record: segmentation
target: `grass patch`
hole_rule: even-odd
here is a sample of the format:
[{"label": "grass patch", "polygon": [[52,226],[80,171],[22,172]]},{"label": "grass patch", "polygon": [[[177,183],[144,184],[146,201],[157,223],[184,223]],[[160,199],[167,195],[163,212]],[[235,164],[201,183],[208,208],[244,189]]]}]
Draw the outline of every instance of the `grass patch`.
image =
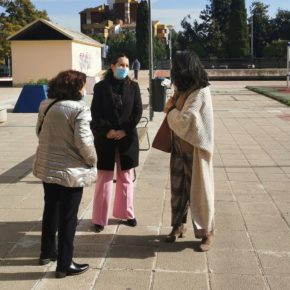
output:
[{"label": "grass patch", "polygon": [[276,100],[288,106],[290,106],[290,88],[288,89],[284,87],[262,87],[250,86],[246,86],[246,88],[250,90],[266,96]]}]

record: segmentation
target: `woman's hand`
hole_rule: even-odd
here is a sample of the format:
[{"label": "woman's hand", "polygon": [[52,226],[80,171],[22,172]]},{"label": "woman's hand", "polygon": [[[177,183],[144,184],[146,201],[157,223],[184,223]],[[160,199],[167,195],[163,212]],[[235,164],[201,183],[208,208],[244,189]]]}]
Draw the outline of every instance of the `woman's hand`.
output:
[{"label": "woman's hand", "polygon": [[113,129],[112,129],[107,133],[106,137],[109,139],[115,139],[116,137],[116,133],[117,131]]},{"label": "woman's hand", "polygon": [[173,105],[174,107],[175,102],[175,98],[174,97],[170,97],[172,98],[169,98],[164,109],[164,113],[168,113],[168,112]]},{"label": "woman's hand", "polygon": [[116,131],[115,138],[113,139],[118,140],[119,140],[125,137],[126,136],[126,132],[123,130],[116,130],[115,133]]}]

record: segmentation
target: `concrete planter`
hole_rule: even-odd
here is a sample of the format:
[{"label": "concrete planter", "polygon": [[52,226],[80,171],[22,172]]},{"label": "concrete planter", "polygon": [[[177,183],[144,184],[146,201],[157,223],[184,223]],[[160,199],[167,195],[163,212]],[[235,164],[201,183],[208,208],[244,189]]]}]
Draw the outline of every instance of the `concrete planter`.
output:
[{"label": "concrete planter", "polygon": [[7,120],[7,109],[5,108],[0,108],[0,123],[6,122]]},{"label": "concrete planter", "polygon": [[38,113],[39,109],[40,102],[47,98],[47,85],[24,85],[16,104],[13,111],[15,113]]}]

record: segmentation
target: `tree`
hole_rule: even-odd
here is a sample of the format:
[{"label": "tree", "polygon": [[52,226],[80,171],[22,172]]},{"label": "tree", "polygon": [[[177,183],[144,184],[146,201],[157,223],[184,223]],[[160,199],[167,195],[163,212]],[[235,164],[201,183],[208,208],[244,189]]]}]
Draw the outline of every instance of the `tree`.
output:
[{"label": "tree", "polygon": [[191,18],[190,14],[181,21],[181,25],[183,29],[183,31],[179,32],[177,36],[178,49],[183,50],[193,50],[201,57],[205,57],[207,56],[207,52],[205,38],[206,40],[206,35],[203,34],[203,31],[201,27],[200,29],[200,24],[197,23],[197,21],[194,21],[192,25],[191,22],[190,24]]},{"label": "tree", "polygon": [[211,50],[214,52],[215,56],[222,57],[228,57],[228,41],[229,21],[231,5],[231,0],[212,0],[211,7],[211,15],[212,19],[211,26],[210,40],[212,40]]},{"label": "tree", "polygon": [[137,57],[139,60],[141,64],[142,69],[147,69],[149,66],[149,35],[148,24],[149,18],[148,20],[149,14],[147,2],[147,1],[142,0],[138,5],[137,11],[136,28],[136,43]]},{"label": "tree", "polygon": [[274,40],[263,49],[263,56],[268,57],[272,57],[285,59],[287,55],[287,47],[288,41],[286,40]]},{"label": "tree", "polygon": [[270,41],[269,32],[270,26],[270,18],[268,15],[268,11],[269,5],[264,5],[262,2],[258,1],[254,1],[250,7],[250,11],[253,23],[253,45],[254,55],[257,57],[262,57],[263,55],[263,50]]},{"label": "tree", "polygon": [[6,38],[15,33],[23,27],[30,23],[39,18],[43,18],[49,20],[48,16],[46,11],[40,11],[36,9],[30,0],[18,0],[12,1],[4,0],[0,0],[0,8],[5,11],[0,14],[0,61],[11,54],[10,48],[10,44]]},{"label": "tree", "polygon": [[276,15],[275,20],[274,18],[272,22],[273,26],[273,39],[277,39],[276,40],[280,39],[285,40],[289,40],[290,42],[290,11],[286,10],[279,9]]},{"label": "tree", "polygon": [[154,37],[153,42],[153,58],[155,63],[158,60],[162,60],[167,59],[167,46],[165,42],[161,40],[157,37]]},{"label": "tree", "polygon": [[210,5],[206,5],[205,9],[201,11],[199,18],[201,19],[201,22],[197,22],[195,19],[191,25],[190,21],[191,21],[190,15],[183,19],[181,23],[183,30],[180,34],[178,38],[181,47],[186,47],[194,50],[202,57],[209,57],[214,56],[225,57],[228,55],[227,48],[227,39],[229,23],[230,6],[231,0],[211,0]]},{"label": "tree", "polygon": [[212,19],[214,19],[217,23],[219,26],[221,31],[226,34],[227,30],[228,32],[229,18],[230,12],[231,0],[212,0],[211,7],[211,11]]},{"label": "tree", "polygon": [[120,53],[124,53],[129,59],[132,62],[136,55],[136,41],[135,32],[131,31],[122,31],[121,33],[117,35],[111,36],[107,39],[107,44],[109,47],[108,53],[107,57],[109,62],[113,59]]},{"label": "tree", "polygon": [[238,58],[247,56],[249,53],[248,32],[247,25],[247,17],[245,5],[245,0],[232,0],[231,5],[231,9],[229,21],[228,43],[229,47],[229,56],[233,58]]}]

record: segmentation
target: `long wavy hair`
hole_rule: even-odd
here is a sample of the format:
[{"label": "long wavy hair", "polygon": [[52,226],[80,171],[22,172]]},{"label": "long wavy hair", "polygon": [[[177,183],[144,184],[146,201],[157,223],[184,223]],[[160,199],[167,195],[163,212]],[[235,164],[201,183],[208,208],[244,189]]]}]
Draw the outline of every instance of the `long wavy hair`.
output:
[{"label": "long wavy hair", "polygon": [[173,59],[173,62],[171,72],[171,78],[172,82],[177,88],[179,92],[184,92],[190,89],[200,89],[205,87],[209,85],[208,76],[198,56],[192,51],[177,51]]},{"label": "long wavy hair", "polygon": [[68,71],[63,71],[61,72],[55,77],[50,80],[48,84],[48,98],[54,99],[65,100],[78,100],[82,99],[82,94],[81,96],[80,90],[82,89],[86,82],[86,74],[83,73],[75,70],[66,70]]}]

